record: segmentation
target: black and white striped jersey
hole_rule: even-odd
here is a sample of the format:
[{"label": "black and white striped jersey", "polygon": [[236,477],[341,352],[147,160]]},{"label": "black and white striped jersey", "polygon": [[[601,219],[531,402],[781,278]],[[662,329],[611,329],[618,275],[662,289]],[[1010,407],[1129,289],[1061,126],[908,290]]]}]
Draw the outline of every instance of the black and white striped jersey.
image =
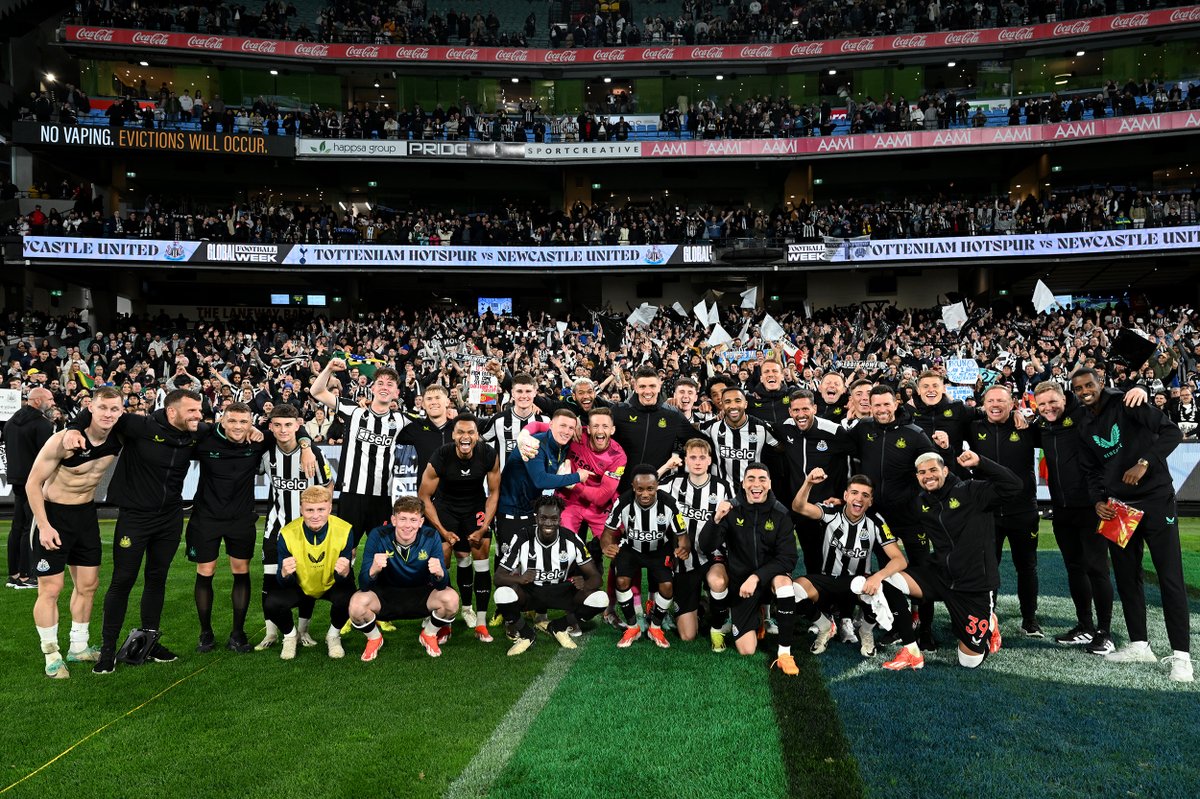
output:
[{"label": "black and white striped jersey", "polygon": [[639,505],[632,490],[622,493],[606,521],[606,527],[623,532],[620,542],[621,546],[628,546],[638,553],[653,553],[666,544],[668,549],[674,549],[677,536],[686,534],[687,530],[678,506],[674,499],[660,488],[654,502],[649,508]]},{"label": "black and white striped jersey", "polygon": [[349,400],[339,399],[336,413],[343,421],[345,428],[337,485],[339,492],[360,495],[390,497],[394,467],[396,436],[412,420],[399,410],[380,415]]},{"label": "black and white striped jersey", "polygon": [[[678,509],[684,520],[685,529],[694,543],[700,531],[708,521],[712,519],[721,502],[733,502],[734,496],[730,488],[717,477],[708,475],[706,481],[699,485],[693,484],[688,475],[684,474],[674,478],[664,485],[664,489],[676,502]],[[690,571],[709,562],[707,554],[693,549],[687,560],[677,565],[676,570],[682,572]]]},{"label": "black and white striped jersey", "polygon": [[507,455],[515,448],[518,435],[531,422],[537,422],[550,423],[550,417],[538,413],[535,406],[529,417],[519,417],[515,413],[512,407],[506,409],[495,417],[482,436],[483,440],[492,445],[500,455],[503,460],[507,460]]},{"label": "black and white striped jersey", "polygon": [[897,541],[882,517],[870,511],[857,522],[851,522],[840,508],[828,508],[821,505],[822,511],[822,521],[825,526],[823,546],[822,574],[833,577],[850,576],[865,576],[871,573],[871,554],[878,547]]},{"label": "black and white striped jersey", "polygon": [[769,425],[752,416],[746,416],[746,422],[741,427],[733,428],[723,419],[715,420],[704,426],[701,432],[708,437],[714,446],[713,465],[717,475],[729,485],[740,486],[747,467],[750,463],[761,460],[766,446],[776,447],[778,443]]},{"label": "black and white striped jersey", "polygon": [[576,534],[565,528],[560,528],[557,538],[549,544],[543,544],[538,538],[535,530],[523,530],[501,561],[503,567],[515,574],[534,571],[534,585],[552,585],[566,582],[572,568],[592,562],[586,547]]},{"label": "black and white striped jersey", "polygon": [[[260,471],[268,476],[269,482],[267,519],[264,530],[264,541],[276,538],[283,526],[300,517],[300,497],[302,492],[312,485],[327,485],[331,479],[331,470],[320,449],[315,447],[311,450],[317,461],[317,469],[314,478],[310,480],[304,473],[301,464],[302,449],[298,447],[290,453],[285,453],[276,445],[265,452],[262,458]],[[276,574],[277,563],[265,563],[264,574]]]}]

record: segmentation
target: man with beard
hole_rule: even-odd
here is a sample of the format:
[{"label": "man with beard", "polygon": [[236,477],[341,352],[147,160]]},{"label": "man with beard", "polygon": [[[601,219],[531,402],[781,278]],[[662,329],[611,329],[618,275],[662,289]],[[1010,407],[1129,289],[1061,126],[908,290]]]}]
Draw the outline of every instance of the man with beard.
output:
[{"label": "man with beard", "polygon": [[702,431],[714,444],[714,461],[718,475],[729,485],[740,485],[747,465],[752,462],[760,462],[767,447],[776,448],[779,444],[767,423],[747,414],[747,397],[740,388],[728,387],[722,394],[722,417],[706,425]]},{"label": "man with beard", "polygon": [[[903,543],[905,554],[911,564],[922,565],[927,557],[928,545],[921,518],[915,514],[912,504],[919,487],[913,479],[913,462],[918,455],[935,451],[935,446],[918,426],[901,423],[896,416],[898,404],[894,389],[886,385],[878,385],[871,389],[870,396],[872,419],[860,421],[845,433],[844,442],[861,463],[861,472],[872,480],[875,506],[879,513],[889,520],[892,531]],[[936,648],[931,629],[932,602],[920,606],[922,648],[929,650]]]},{"label": "man with beard", "polygon": [[[920,492],[913,500],[913,509],[922,520],[934,553],[922,564],[912,564],[888,581],[903,592],[927,602],[941,601],[946,605],[958,643],[958,660],[964,668],[977,668],[988,654],[999,651],[1002,641],[994,610],[999,579],[993,532],[995,510],[1021,491],[1021,480],[1007,469],[969,450],[957,457],[959,465],[978,474],[981,479],[962,480],[950,472],[941,455],[929,451],[916,458],[916,474]],[[882,665],[888,670],[921,669],[925,661],[907,614],[899,612],[894,618],[902,645],[895,658]]]},{"label": "man with beard", "polygon": [[1072,375],[1072,390],[1086,410],[1078,429],[1083,442],[1083,465],[1098,517],[1108,522],[1117,514],[1107,500],[1115,498],[1144,513],[1127,546],[1109,545],[1113,569],[1130,640],[1126,646],[1105,656],[1110,662],[1127,663],[1153,662],[1156,658],[1148,641],[1143,573],[1143,550],[1148,547],[1157,575],[1172,654],[1165,658],[1171,665],[1170,680],[1189,683],[1194,680],[1190,649],[1190,620],[1180,545],[1175,492],[1166,459],[1183,438],[1178,426],[1157,409],[1146,405],[1130,408],[1120,402],[1120,391],[1103,389],[1103,381],[1093,368],[1081,368]]},{"label": "man with beard", "polygon": [[445,561],[452,549],[456,554],[458,587],[462,599],[463,619],[481,641],[492,641],[485,622],[491,595],[490,560],[491,525],[499,503],[501,469],[496,450],[480,441],[477,421],[472,414],[461,414],[455,420],[452,432],[453,443],[445,445],[434,452],[422,476],[419,496],[424,504],[426,520],[442,535]]},{"label": "man with beard", "polygon": [[[794,497],[804,484],[806,476],[815,469],[821,469],[826,479],[810,487],[810,502],[818,505],[839,494],[845,483],[847,472],[847,458],[837,448],[837,438],[840,427],[836,423],[818,416],[815,396],[812,392],[801,389],[790,394],[789,411],[790,419],[779,428],[789,480],[786,496]],[[797,513],[793,519],[807,571],[815,573],[823,561],[822,547],[824,530],[822,525]]]}]

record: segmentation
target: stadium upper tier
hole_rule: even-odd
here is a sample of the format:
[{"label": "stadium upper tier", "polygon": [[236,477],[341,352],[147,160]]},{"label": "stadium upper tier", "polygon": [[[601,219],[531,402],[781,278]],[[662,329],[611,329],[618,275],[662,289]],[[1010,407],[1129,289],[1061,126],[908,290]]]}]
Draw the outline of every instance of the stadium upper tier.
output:
[{"label": "stadium upper tier", "polygon": [[[1015,126],[1167,113],[1200,108],[1200,81],[1170,81],[1159,84],[1131,82],[1105,91],[973,103],[950,92],[930,92],[913,98],[853,103],[837,108],[825,103],[798,104],[785,97],[728,97],[720,104],[707,99],[683,111],[667,108],[656,121],[641,116],[628,123],[622,113],[607,113],[600,107],[575,114],[548,115],[531,109],[531,124],[526,128],[519,108],[515,113],[477,114],[468,108],[388,108],[379,104],[364,108],[285,111],[262,99],[248,108],[203,106],[183,109],[173,96],[154,102],[100,98],[79,107],[68,101],[40,121],[70,124],[124,126],[145,129],[248,133],[326,138],[520,142],[633,141],[668,139],[741,139],[841,135],[865,133]],[[33,109],[22,109],[22,119],[38,119]]]},{"label": "stadium upper tier", "polygon": [[608,69],[675,62],[753,63],[842,57],[859,59],[938,50],[961,54],[993,52],[1011,46],[1020,48],[1116,37],[1130,39],[1143,29],[1165,37],[1181,37],[1200,24],[1200,6],[1158,2],[1153,10],[1131,0],[1115,0],[1104,7],[1087,3],[1034,4],[1034,8],[990,1],[969,7],[936,2],[889,8],[885,0],[842,5],[829,1],[777,6],[757,0],[716,8],[704,3],[669,19],[660,9],[605,2],[595,14],[576,15],[526,4],[509,5],[503,13],[474,9],[464,13],[414,0],[412,5],[335,4],[309,19],[271,2],[255,16],[248,10],[232,18],[225,7],[179,6],[95,4],[64,27],[61,39],[72,46],[143,51],[194,52],[208,58],[219,52],[232,58],[317,60],[362,63],[497,64],[511,69],[600,65]]},{"label": "stadium upper tier", "polygon": [[875,0],[847,5],[828,0],[788,3],[771,0],[740,0],[715,6],[710,0],[643,4],[620,0],[598,4],[586,13],[565,0],[537,6],[515,0],[490,4],[487,8],[457,5],[449,0],[408,0],[401,2],[354,0],[304,1],[268,0],[257,8],[233,7],[217,2],[179,4],[130,0],[93,0],[80,12],[67,17],[69,22],[84,25],[330,43],[388,44],[468,42],[483,46],[616,47],[661,42],[686,45],[762,43],[1022,26],[1189,5],[1171,0],[1126,0],[1013,3],[993,0],[967,4],[922,1],[908,4]]}]

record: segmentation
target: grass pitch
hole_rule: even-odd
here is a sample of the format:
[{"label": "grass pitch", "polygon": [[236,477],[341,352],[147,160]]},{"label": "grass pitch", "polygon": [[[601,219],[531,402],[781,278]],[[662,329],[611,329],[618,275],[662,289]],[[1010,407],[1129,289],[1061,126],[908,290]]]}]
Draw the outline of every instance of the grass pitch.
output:
[{"label": "grass pitch", "polygon": [[[949,644],[919,673],[890,674],[841,645],[817,659],[807,653],[808,636],[801,633],[794,649],[802,672],[795,680],[768,671],[768,656],[712,655],[706,641],[674,644],[664,653],[644,640],[621,652],[607,627],[587,636],[579,652],[567,653],[546,637],[521,658],[505,658],[505,640],[481,645],[459,623],[442,659],[429,659],[416,643],[416,623],[402,623],[372,664],[360,664],[361,636],[346,635],[347,659],[330,661],[321,642],[289,664],[278,661],[278,649],[246,655],[194,653],[193,568],[179,553],[168,584],[164,641],[182,656],[177,663],[122,668],[102,678],[77,665],[68,681],[45,680],[30,612],[35,591],[0,593],[0,705],[13,709],[6,717],[0,791],[6,797],[48,795],[291,796],[499,797],[685,795],[689,799],[802,796],[958,796],[978,793],[1011,796],[1196,796],[1200,768],[1188,745],[1200,717],[1194,686],[1175,686],[1154,666],[1115,668],[1074,651],[1016,638],[1016,599],[1001,595],[1006,648],[976,673],[957,668]],[[1041,618],[1049,636],[1071,625],[1074,615],[1051,534],[1043,530]],[[1200,587],[1200,522],[1186,520],[1183,534],[1188,584]],[[229,629],[229,572],[218,570],[214,624],[220,643]],[[1147,587],[1154,649],[1167,654],[1156,589]],[[91,631],[98,642],[107,557]],[[319,641],[328,619],[321,602],[313,626]],[[262,623],[255,598],[250,614],[253,639]],[[64,596],[60,640],[65,647],[69,625]],[[1005,591],[1016,583],[1010,567],[1004,567]],[[137,590],[126,623],[137,623]],[[1118,605],[1115,624],[1119,638],[1125,634]]]}]

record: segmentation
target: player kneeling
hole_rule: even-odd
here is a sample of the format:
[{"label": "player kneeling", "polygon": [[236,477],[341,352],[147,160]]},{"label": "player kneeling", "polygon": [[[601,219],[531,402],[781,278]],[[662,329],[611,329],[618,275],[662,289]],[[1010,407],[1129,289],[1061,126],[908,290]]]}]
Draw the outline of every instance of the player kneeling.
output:
[{"label": "player kneeling", "polygon": [[[578,648],[568,632],[568,628],[591,619],[606,609],[607,595],[599,589],[602,579],[581,538],[560,525],[564,503],[556,496],[542,496],[535,503],[534,532],[523,531],[513,543],[497,569],[495,601],[505,623],[507,635],[514,642],[507,654],[512,656],[521,654],[534,644],[536,633],[521,613],[527,609],[566,611],[566,615],[549,623],[548,630],[563,648],[572,649]],[[580,573],[573,577],[567,575],[576,567]]]},{"label": "player kneeling", "polygon": [[360,573],[360,590],[350,599],[349,614],[354,628],[366,635],[367,641],[361,658],[365,663],[374,660],[384,641],[378,622],[406,619],[425,619],[418,640],[432,658],[441,655],[440,645],[449,639],[451,624],[459,608],[458,594],[451,588],[445,567],[441,535],[431,526],[424,524],[421,500],[414,496],[404,496],[395,501],[390,522],[370,531],[365,547]]},{"label": "player kneeling", "polygon": [[[870,603],[880,624],[890,630],[893,614],[902,614],[906,606],[904,594],[884,580],[906,568],[907,560],[883,518],[870,510],[873,500],[874,487],[869,477],[860,474],[850,477],[839,509],[808,502],[811,488],[827,479],[824,469],[816,468],[807,475],[792,504],[792,510],[806,518],[821,522],[824,527],[821,556],[822,570],[818,573],[810,573],[795,580],[798,600],[797,612],[816,623],[819,632],[810,650],[815,654],[822,654],[838,631],[827,612],[843,606],[857,595],[878,596],[882,603]],[[859,628],[860,652],[865,658],[875,655],[874,622],[864,619]],[[887,555],[889,559],[880,571],[870,574],[871,553],[878,550]],[[887,596],[879,589],[885,584]],[[865,583],[870,590],[860,590]]]},{"label": "player kneeling", "polygon": [[[916,459],[916,477],[923,490],[914,501],[934,553],[925,566],[910,566],[886,581],[911,597],[943,602],[948,609],[959,645],[958,658],[962,667],[977,668],[988,653],[1000,651],[1001,637],[995,613],[995,593],[999,583],[993,524],[993,511],[1023,490],[1021,479],[1006,468],[969,450],[957,457],[958,464],[986,479],[960,479],[950,472],[940,455],[927,452]],[[920,669],[925,664],[907,613],[900,613],[895,618],[903,645],[894,659],[882,665],[889,670]],[[874,597],[866,585],[855,587]]]},{"label": "player kneeling", "polygon": [[330,602],[331,625],[326,636],[329,657],[337,659],[345,655],[340,639],[340,629],[348,621],[348,603],[355,590],[351,569],[354,543],[349,522],[332,515],[332,492],[326,486],[311,486],[300,495],[301,517],[284,526],[280,532],[278,544],[278,581],[281,587],[266,596],[264,612],[283,634],[281,660],[295,659],[298,637],[291,611],[299,605],[305,596]]},{"label": "player kneeling", "polygon": [[729,512],[720,521],[710,520],[702,530],[696,548],[707,553],[727,552],[728,587],[738,593],[731,606],[732,630],[737,650],[742,655],[754,655],[757,645],[757,630],[761,607],[775,599],[779,626],[777,659],[772,663],[789,676],[796,676],[799,672],[790,650],[795,622],[795,591],[791,576],[798,557],[793,523],[787,508],[777,501],[771,489],[771,479],[765,464],[754,462],[747,466],[742,483],[742,492]]}]

